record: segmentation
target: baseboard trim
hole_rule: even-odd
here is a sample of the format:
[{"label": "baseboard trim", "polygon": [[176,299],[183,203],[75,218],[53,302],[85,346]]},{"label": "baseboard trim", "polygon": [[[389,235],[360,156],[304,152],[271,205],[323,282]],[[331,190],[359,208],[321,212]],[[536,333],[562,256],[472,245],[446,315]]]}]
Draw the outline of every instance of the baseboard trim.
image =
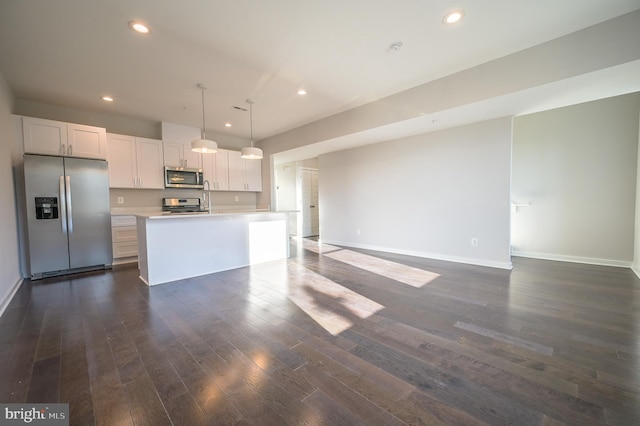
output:
[{"label": "baseboard trim", "polygon": [[528,252],[512,250],[512,256],[531,258],[546,260],[559,261],[566,262],[587,264],[603,266],[608,266],[626,268],[632,268],[632,262],[607,259],[584,257],[575,256],[559,255],[546,253]]},{"label": "baseboard trim", "polygon": [[20,277],[16,282],[10,290],[5,297],[0,303],[0,316],[1,318],[6,309],[9,305],[16,293],[22,284],[24,280],[24,278]]},{"label": "baseboard trim", "polygon": [[632,271],[635,273],[638,278],[640,278],[640,268],[634,262],[631,267]]},{"label": "baseboard trim", "polygon": [[390,253],[424,258],[438,260],[481,266],[511,270],[513,267],[511,262],[500,262],[481,259],[450,256],[426,252],[400,249],[396,248],[353,243],[349,242],[322,239],[323,243],[334,245],[371,250]]}]

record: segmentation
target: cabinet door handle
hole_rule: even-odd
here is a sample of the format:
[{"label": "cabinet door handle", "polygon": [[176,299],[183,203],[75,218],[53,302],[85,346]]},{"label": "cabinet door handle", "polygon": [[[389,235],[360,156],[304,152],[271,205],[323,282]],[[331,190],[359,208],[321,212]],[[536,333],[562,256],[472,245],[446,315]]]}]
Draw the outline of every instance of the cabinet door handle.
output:
[{"label": "cabinet door handle", "polygon": [[141,189],[142,186],[142,182],[141,178],[138,178],[138,185]]},{"label": "cabinet door handle", "polygon": [[68,155],[71,156],[72,154],[72,146],[73,145],[69,144],[68,149]]},{"label": "cabinet door handle", "polygon": [[66,153],[66,148],[65,144],[62,144],[61,147],[61,154],[64,156]]}]

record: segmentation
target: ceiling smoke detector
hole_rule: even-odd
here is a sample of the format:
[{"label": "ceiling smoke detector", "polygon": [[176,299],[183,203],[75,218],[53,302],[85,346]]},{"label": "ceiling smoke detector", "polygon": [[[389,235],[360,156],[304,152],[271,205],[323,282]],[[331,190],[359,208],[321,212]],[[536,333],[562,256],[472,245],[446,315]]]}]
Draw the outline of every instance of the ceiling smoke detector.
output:
[{"label": "ceiling smoke detector", "polygon": [[401,42],[395,42],[390,45],[389,44],[388,51],[391,52],[399,52],[402,47],[403,47],[403,43]]}]

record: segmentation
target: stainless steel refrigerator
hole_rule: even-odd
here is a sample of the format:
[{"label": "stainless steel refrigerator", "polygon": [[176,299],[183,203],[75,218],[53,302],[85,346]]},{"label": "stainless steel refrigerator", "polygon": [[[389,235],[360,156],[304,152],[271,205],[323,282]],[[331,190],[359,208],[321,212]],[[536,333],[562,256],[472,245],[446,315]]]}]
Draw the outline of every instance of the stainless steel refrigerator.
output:
[{"label": "stainless steel refrigerator", "polygon": [[25,154],[24,165],[29,254],[31,279],[35,279],[110,267],[112,262],[112,251],[107,161],[64,157],[59,157]]}]

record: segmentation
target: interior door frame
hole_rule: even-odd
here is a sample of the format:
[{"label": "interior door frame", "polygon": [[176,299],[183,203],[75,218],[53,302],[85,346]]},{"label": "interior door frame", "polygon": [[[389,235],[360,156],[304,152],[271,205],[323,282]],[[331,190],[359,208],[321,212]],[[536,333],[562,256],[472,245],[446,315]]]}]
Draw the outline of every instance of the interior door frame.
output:
[{"label": "interior door frame", "polygon": [[[302,196],[303,186],[302,184],[303,180],[303,171],[309,171],[314,172],[317,174],[319,173],[319,169],[310,167],[298,167],[297,172],[297,179],[296,202],[297,206],[300,208],[299,219],[297,225],[297,234],[301,237],[305,237],[303,230],[305,230],[306,220],[310,220],[304,216],[306,215],[303,210],[303,194]],[[316,208],[319,213],[319,197],[315,201]],[[320,227],[318,222],[318,233],[310,236],[320,236]]]}]

